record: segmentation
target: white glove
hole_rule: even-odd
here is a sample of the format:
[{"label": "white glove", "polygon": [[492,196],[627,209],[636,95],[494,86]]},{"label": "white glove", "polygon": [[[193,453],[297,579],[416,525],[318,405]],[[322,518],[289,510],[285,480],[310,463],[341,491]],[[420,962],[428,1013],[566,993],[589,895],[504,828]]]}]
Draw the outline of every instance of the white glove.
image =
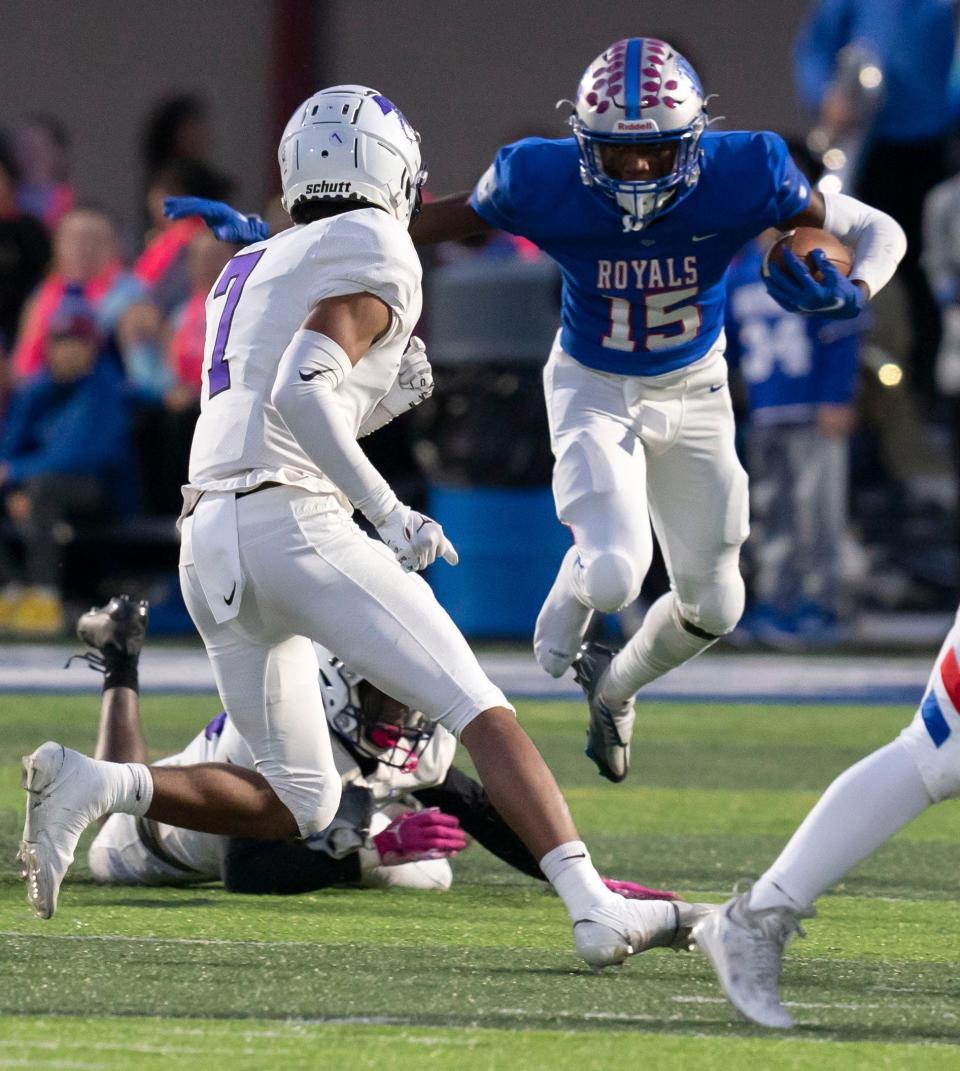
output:
[{"label": "white glove", "polygon": [[426,400],[432,395],[434,384],[431,367],[426,355],[424,342],[416,336],[412,336],[402,357],[396,380],[359,428],[358,438],[362,438],[386,425],[393,419]]},{"label": "white glove", "polygon": [[422,571],[440,556],[451,565],[458,565],[459,557],[454,547],[444,534],[440,524],[428,517],[399,503],[376,528],[383,541],[395,555],[405,571]]}]

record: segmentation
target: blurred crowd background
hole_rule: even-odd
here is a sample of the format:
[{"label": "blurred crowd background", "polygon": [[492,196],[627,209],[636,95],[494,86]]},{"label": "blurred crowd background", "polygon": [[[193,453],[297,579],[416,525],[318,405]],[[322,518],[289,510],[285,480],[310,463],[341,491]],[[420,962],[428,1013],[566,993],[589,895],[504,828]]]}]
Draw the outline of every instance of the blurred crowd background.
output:
[{"label": "blurred crowd background", "polygon": [[[785,136],[812,181],[857,195],[899,219],[911,247],[897,278],[853,325],[798,318],[776,307],[759,278],[767,234],[743,251],[730,273],[727,332],[743,459],[752,477],[753,530],[745,557],[751,606],[732,642],[791,650],[828,647],[862,639],[869,615],[943,612],[955,605],[960,581],[957,494],[960,449],[960,90],[955,0],[770,0],[762,6],[736,0],[709,14],[694,0],[638,5],[614,0],[589,16],[580,2],[455,4],[417,0],[396,11],[372,0],[213,0],[201,6],[177,0],[147,7],[102,0],[77,5],[5,0],[0,6],[10,60],[0,78],[0,633],[18,638],[62,635],[77,612],[121,589],[151,600],[156,631],[190,632],[176,582],[176,520],[199,398],[206,293],[235,249],[212,238],[199,220],[164,220],[163,197],[183,194],[222,199],[265,216],[275,231],[289,224],[276,199],[275,144],[289,111],[318,86],[349,80],[375,85],[395,100],[422,134],[435,195],[469,189],[503,142],[529,134],[565,136],[552,103],[572,93],[584,65],[609,42],[635,33],[666,37],[698,69],[722,128],[773,128]],[[432,400],[363,444],[405,499],[438,515],[461,549],[459,568],[435,567],[430,581],[468,635],[526,639],[569,537],[554,517],[549,489],[551,461],[539,376],[559,317],[559,277],[531,244],[495,234],[488,241],[424,249],[426,312],[420,328],[436,370],[437,392]],[[615,636],[630,632],[666,582],[662,566],[652,571],[639,604],[598,625]],[[516,544],[491,552],[481,534],[492,509],[515,517]]]}]

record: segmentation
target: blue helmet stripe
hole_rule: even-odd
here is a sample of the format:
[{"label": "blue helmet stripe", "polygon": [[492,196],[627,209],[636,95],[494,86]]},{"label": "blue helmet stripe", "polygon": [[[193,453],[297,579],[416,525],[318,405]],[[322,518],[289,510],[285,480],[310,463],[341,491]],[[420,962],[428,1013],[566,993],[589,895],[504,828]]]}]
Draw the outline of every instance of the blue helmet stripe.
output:
[{"label": "blue helmet stripe", "polygon": [[625,107],[627,119],[640,119],[640,71],[642,48],[642,38],[634,38],[629,41],[627,49],[625,64]]}]

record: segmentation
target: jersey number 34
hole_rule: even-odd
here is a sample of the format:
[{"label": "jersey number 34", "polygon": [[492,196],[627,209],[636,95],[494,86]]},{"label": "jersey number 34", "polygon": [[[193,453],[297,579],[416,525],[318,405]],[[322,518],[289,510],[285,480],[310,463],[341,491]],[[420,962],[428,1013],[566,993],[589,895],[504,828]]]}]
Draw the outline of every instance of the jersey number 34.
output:
[{"label": "jersey number 34", "polygon": [[[689,301],[697,294],[696,286],[684,289],[644,294],[644,351],[654,351],[674,347],[693,340],[698,334],[701,324],[700,308]],[[609,329],[601,340],[603,347],[627,352],[637,351],[638,344],[632,333],[631,312],[635,304],[623,298],[609,298]]]}]

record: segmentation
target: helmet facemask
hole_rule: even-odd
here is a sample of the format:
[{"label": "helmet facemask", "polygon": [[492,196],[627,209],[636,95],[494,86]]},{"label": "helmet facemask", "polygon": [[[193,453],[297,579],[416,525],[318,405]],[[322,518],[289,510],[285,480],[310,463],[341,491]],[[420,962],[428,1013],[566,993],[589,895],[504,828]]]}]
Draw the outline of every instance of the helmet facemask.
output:
[{"label": "helmet facemask", "polygon": [[414,711],[383,693],[369,682],[350,673],[340,665],[339,674],[349,684],[349,697],[339,710],[327,713],[332,726],[339,735],[349,741],[354,751],[383,765],[409,773],[413,772],[435,731],[434,726],[426,721],[421,711]]}]

